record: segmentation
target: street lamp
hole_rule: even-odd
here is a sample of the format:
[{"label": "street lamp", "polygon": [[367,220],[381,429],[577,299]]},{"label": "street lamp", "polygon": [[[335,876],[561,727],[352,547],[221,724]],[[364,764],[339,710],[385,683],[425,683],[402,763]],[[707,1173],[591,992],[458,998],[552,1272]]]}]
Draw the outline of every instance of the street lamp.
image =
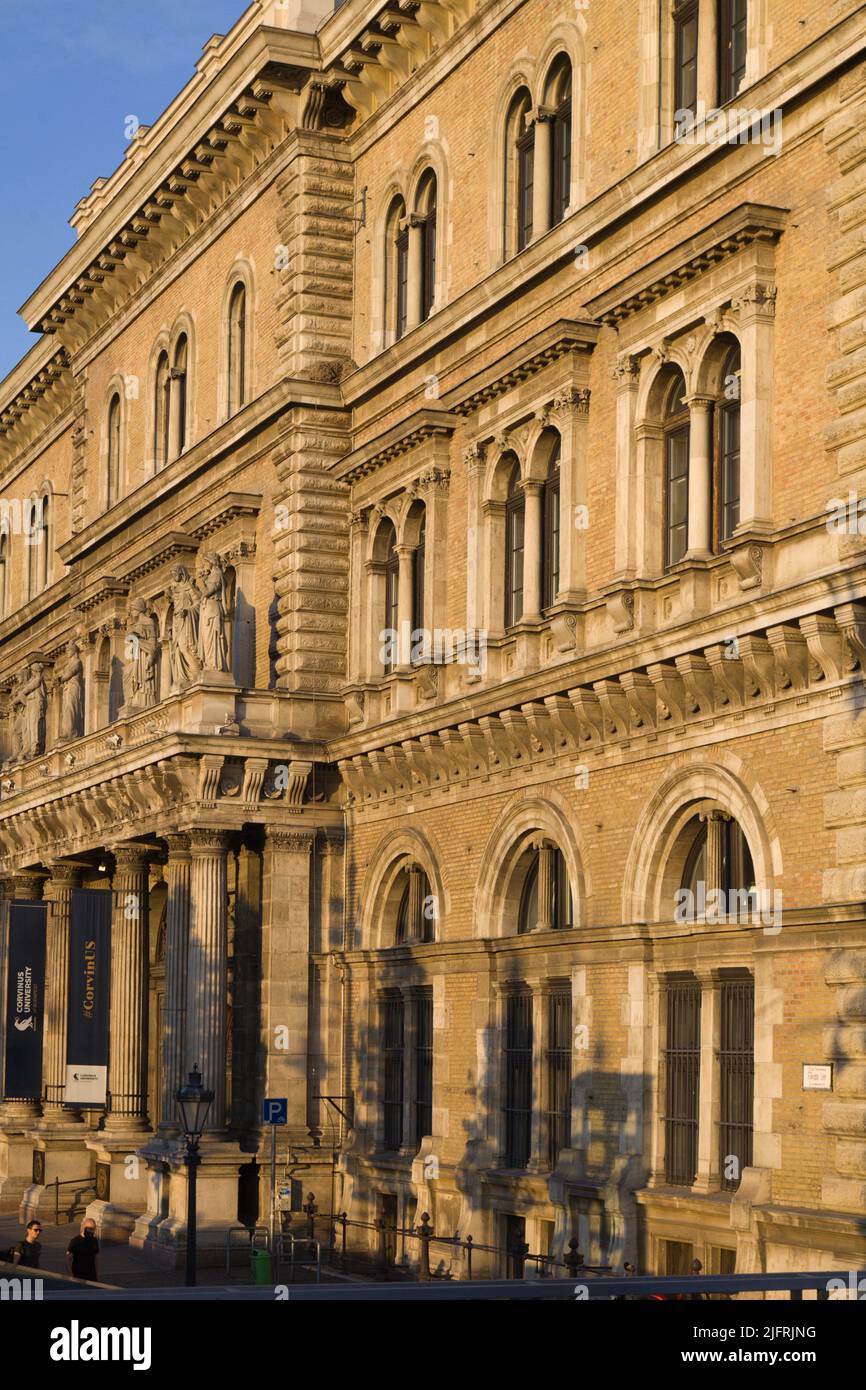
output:
[{"label": "street lamp", "polygon": [[199,1161],[199,1144],[215,1094],[203,1088],[201,1075],[196,1064],[190,1073],[188,1083],[177,1091],[176,1100],[180,1109],[181,1125],[186,1141],[186,1161],[188,1176],[186,1255],[186,1286],[196,1285],[196,1172]]}]

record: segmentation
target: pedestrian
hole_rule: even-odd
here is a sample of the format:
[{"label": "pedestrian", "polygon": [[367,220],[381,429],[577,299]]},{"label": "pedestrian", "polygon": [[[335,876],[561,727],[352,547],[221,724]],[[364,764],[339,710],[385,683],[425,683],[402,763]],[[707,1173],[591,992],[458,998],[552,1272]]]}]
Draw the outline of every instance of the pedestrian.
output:
[{"label": "pedestrian", "polygon": [[27,1267],[38,1268],[41,1254],[41,1243],[39,1238],[42,1232],[41,1223],[37,1220],[32,1220],[26,1227],[24,1240],[17,1243],[11,1250],[11,1262],[16,1265],[21,1265]]},{"label": "pedestrian", "polygon": [[85,1218],[80,1227],[80,1234],[70,1241],[66,1256],[67,1268],[74,1278],[96,1282],[98,1278],[97,1258],[99,1253],[99,1245],[96,1235],[96,1222],[91,1218]]}]

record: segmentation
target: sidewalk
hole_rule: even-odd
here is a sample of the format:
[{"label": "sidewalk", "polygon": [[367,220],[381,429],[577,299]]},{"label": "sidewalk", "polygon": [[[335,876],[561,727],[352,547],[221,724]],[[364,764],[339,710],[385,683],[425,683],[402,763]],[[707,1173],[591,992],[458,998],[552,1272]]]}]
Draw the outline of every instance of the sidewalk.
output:
[{"label": "sidewalk", "polygon": [[[99,1269],[100,1282],[126,1288],[147,1287],[182,1287],[185,1283],[184,1268],[170,1270],[152,1264],[141,1251],[127,1245],[100,1242]],[[59,1274],[67,1274],[65,1255],[70,1240],[79,1233],[80,1223],[58,1225],[44,1225],[41,1239],[41,1268]],[[249,1264],[234,1264],[227,1276],[224,1263],[217,1267],[205,1268],[197,1270],[197,1280],[200,1285],[253,1285]],[[24,1238],[24,1226],[18,1224],[14,1215],[0,1215],[0,1248],[6,1248]]]}]

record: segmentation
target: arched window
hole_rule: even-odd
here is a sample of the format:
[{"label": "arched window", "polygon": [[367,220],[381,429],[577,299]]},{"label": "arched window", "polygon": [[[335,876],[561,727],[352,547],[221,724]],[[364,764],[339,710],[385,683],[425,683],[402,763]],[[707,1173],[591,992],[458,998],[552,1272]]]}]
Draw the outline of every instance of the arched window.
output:
[{"label": "arched window", "polygon": [[693,818],[682,834],[693,837],[686,859],[682,879],[682,889],[688,892],[695,907],[694,915],[701,916],[700,903],[707,904],[709,893],[714,890],[723,894],[723,911],[717,915],[727,915],[727,908],[733,903],[735,910],[744,897],[749,898],[757,892],[753,860],[745,835],[735,820],[719,811]]},{"label": "arched window", "polygon": [[50,576],[50,565],[52,533],[51,498],[46,491],[39,499],[39,539],[37,573],[38,584],[40,592],[48,587]]},{"label": "arched window", "polygon": [[395,938],[396,944],[432,941],[435,936],[435,904],[427,875],[418,864],[410,864],[399,876],[401,882],[405,880],[399,901]]},{"label": "arched window", "polygon": [[227,333],[228,337],[227,350],[227,406],[229,417],[237,412],[246,402],[246,288],[242,282],[238,282],[232,291],[229,302]]},{"label": "arched window", "polygon": [[181,334],[175,348],[174,361],[171,373],[170,412],[170,436],[172,440],[172,457],[179,457],[186,447],[188,428],[187,412],[188,406],[188,340],[186,334]]},{"label": "arched window", "polygon": [[511,101],[506,119],[503,224],[503,256],[507,258],[523,249],[532,237],[534,132],[530,117],[531,97],[527,88],[521,88]]},{"label": "arched window", "polygon": [[542,608],[549,608],[554,604],[559,590],[560,572],[559,556],[560,551],[560,442],[558,436],[548,466],[548,474],[544,485],[542,515]]},{"label": "arched window", "polygon": [[573,910],[571,890],[564,855],[556,846],[545,843],[532,852],[532,858],[526,873],[521,893],[518,916],[517,934],[524,934],[535,930],[564,929],[573,925]]},{"label": "arched window", "polygon": [[8,563],[9,541],[7,527],[4,521],[3,528],[0,532],[0,621],[7,616],[8,604]]},{"label": "arched window", "polygon": [[396,548],[396,533],[393,525],[389,520],[384,527],[385,534],[383,538],[385,558],[384,563],[384,602],[383,625],[388,637],[384,642],[385,659],[383,664],[386,673],[394,669],[399,642],[399,608],[398,604],[399,588],[399,559]]},{"label": "arched window", "polygon": [[675,369],[665,400],[664,421],[665,495],[665,567],[670,568],[682,560],[688,548],[688,485],[690,434],[689,409],[685,399],[685,383],[681,372]]},{"label": "arched window", "polygon": [[521,483],[519,462],[515,459],[510,472],[506,497],[505,596],[505,624],[507,628],[519,622],[523,615],[524,569],[525,498]]},{"label": "arched window", "polygon": [[736,97],[745,74],[747,50],[747,0],[718,0],[718,100],[719,106]]},{"label": "arched window", "polygon": [[719,396],[717,401],[715,431],[715,463],[713,483],[714,510],[713,529],[717,552],[723,542],[731,539],[739,521],[740,499],[740,435],[741,415],[740,396],[741,366],[740,349],[737,343],[731,349],[723,366]]},{"label": "arched window", "polygon": [[569,205],[571,193],[572,123],[572,73],[570,61],[563,54],[555,63],[547,87],[547,106],[553,110],[551,121],[551,157],[550,186],[551,192],[550,225],[554,226],[561,222]]},{"label": "arched window", "polygon": [[406,333],[408,309],[408,244],[409,232],[405,214],[405,205],[402,198],[394,198],[386,220],[384,258],[384,347],[401,338]]},{"label": "arched window", "polygon": [[155,469],[160,470],[169,460],[170,391],[171,387],[168,354],[164,351],[159,354],[156,367],[154,387],[154,428],[153,449]]},{"label": "arched window", "polygon": [[414,630],[423,630],[425,626],[425,573],[426,551],[426,510],[421,516],[419,525],[418,540],[414,555],[413,574],[413,615],[412,622]]},{"label": "arched window", "polygon": [[436,177],[432,170],[427,170],[420,183],[416,201],[416,215],[420,223],[421,247],[420,321],[426,321],[433,309],[436,293],[437,213],[437,190]]},{"label": "arched window", "polygon": [[106,507],[111,508],[119,500],[121,491],[121,399],[119,393],[114,393],[109,403],[107,433]]}]

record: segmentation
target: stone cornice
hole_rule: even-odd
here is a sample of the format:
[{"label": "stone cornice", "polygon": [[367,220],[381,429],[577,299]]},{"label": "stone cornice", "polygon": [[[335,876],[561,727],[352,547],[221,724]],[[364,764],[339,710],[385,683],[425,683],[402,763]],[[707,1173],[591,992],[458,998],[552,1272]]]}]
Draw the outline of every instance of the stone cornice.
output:
[{"label": "stone cornice", "polygon": [[[156,247],[156,259],[164,259],[235,185],[219,167],[224,158],[247,173],[299,122],[299,95],[307,74],[320,68],[316,37],[260,25],[247,36],[233,55],[206,81],[194,79],[158,122],[135,138],[122,165],[109,180],[96,180],[92,194],[77,206],[75,218],[81,238],[22,307],[21,312],[30,327],[59,334],[75,348],[90,335],[99,321],[114,312],[119,267],[135,263],[132,279],[137,281],[140,270],[152,274],[154,253],[149,251],[143,261],[135,254],[140,241]],[[103,295],[106,280],[114,289]],[[127,283],[123,297],[136,286]]]},{"label": "stone cornice", "polygon": [[[134,553],[118,575],[118,589],[127,589],[142,578],[173,561],[179,563],[190,562],[194,559],[198,548],[194,540],[183,531],[169,531]],[[88,607],[93,607],[105,591],[104,589],[95,599],[88,602]],[[75,605],[84,609],[84,603]]]},{"label": "stone cornice", "polygon": [[607,326],[615,327],[633,314],[677,291],[686,283],[756,241],[775,243],[781,235],[787,220],[788,210],[780,208],[746,203],[645,265],[609,290],[586,301],[587,308],[594,319]]},{"label": "stone cornice", "polygon": [[414,412],[411,416],[345,457],[333,471],[335,476],[349,483],[353,483],[378,470],[383,464],[412,450],[432,437],[450,438],[459,422],[456,415],[444,409],[428,408]]},{"label": "stone cornice", "polygon": [[594,349],[598,336],[598,327],[592,323],[567,320],[557,320],[486,368],[470,377],[460,387],[444,396],[443,400],[456,415],[463,417],[472,413],[488,402],[570,353],[590,353]]},{"label": "stone cornice", "polygon": [[251,518],[253,527],[261,507],[262,495],[258,494],[232,492],[208,502],[204,507],[193,513],[184,521],[184,530],[200,542],[238,518]]}]

